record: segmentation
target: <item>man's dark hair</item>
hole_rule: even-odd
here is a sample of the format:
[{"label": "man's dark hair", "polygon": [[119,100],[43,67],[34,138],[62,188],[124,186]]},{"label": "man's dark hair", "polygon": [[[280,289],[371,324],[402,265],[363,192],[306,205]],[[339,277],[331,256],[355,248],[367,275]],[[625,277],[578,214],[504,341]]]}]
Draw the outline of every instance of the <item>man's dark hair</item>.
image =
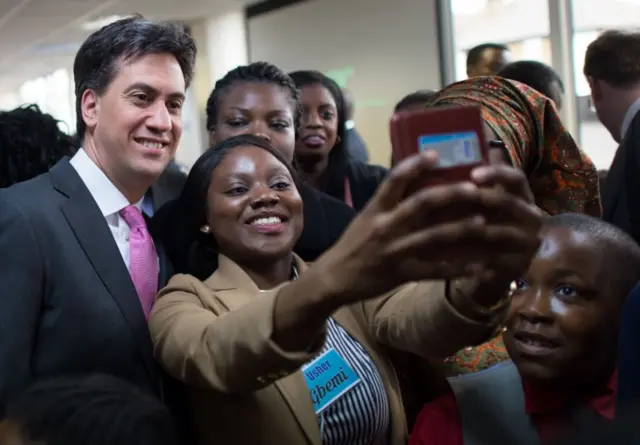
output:
[{"label": "man's dark hair", "polygon": [[507,45],[496,43],[485,43],[476,46],[470,49],[467,54],[467,63],[466,61],[467,68],[473,66],[478,63],[481,59],[483,53],[487,50],[492,49],[502,51],[510,51]]},{"label": "man's dark hair", "polygon": [[504,78],[520,82],[534,89],[547,97],[553,97],[554,95],[552,88],[553,83],[557,82],[562,93],[565,91],[563,82],[558,73],[550,66],[540,62],[526,60],[511,63],[507,65],[498,72],[497,75]]},{"label": "man's dark hair", "polygon": [[9,405],[6,414],[6,420],[18,427],[24,441],[49,445],[176,445],[177,441],[171,417],[168,411],[160,402],[128,383],[107,375],[90,375],[78,377],[65,377],[40,382],[35,384]]},{"label": "man's dark hair", "polygon": [[299,92],[291,78],[284,72],[277,67],[266,62],[257,62],[242,66],[230,71],[221,79],[217,81],[214,88],[207,101],[206,110],[206,127],[208,131],[214,130],[218,122],[220,101],[223,95],[232,87],[239,83],[261,83],[277,85],[290,92],[292,103],[293,113],[296,119],[296,128],[298,127],[299,111]]},{"label": "man's dark hair", "polygon": [[603,33],[589,45],[586,52],[583,72],[585,76],[603,81],[616,88],[628,88],[640,83],[640,33],[611,30]]},{"label": "man's dark hair", "polygon": [[394,108],[394,112],[396,113],[412,106],[420,104],[424,104],[426,108],[426,103],[438,92],[435,90],[420,90],[409,94],[403,98],[398,102]]},{"label": "man's dark hair", "polygon": [[49,114],[43,113],[37,105],[29,105],[9,111],[0,111],[0,188],[8,187],[16,183],[28,180],[47,172],[60,160],[66,156],[72,156],[76,150],[72,137],[63,132],[58,126],[59,121]]},{"label": "man's dark hair", "polygon": [[154,23],[137,14],[136,16],[117,21],[102,28],[89,36],[77,52],[73,66],[75,86],[77,123],[77,135],[82,140],[86,127],[83,120],[81,106],[82,94],[89,89],[94,91],[101,96],[106,90],[116,75],[119,63],[123,61],[134,61],[145,56],[155,54],[169,54],[175,57],[183,73],[187,88],[192,80],[196,53],[196,44],[182,25],[171,23]]},{"label": "man's dark hair", "polygon": [[640,281],[640,248],[633,238],[622,230],[600,219],[583,214],[575,213],[565,213],[547,217],[544,222],[544,227],[563,227],[587,235],[601,246],[600,258],[602,258],[603,263],[602,280],[609,280],[609,287],[616,293],[611,298],[619,298],[621,303],[631,291]]}]

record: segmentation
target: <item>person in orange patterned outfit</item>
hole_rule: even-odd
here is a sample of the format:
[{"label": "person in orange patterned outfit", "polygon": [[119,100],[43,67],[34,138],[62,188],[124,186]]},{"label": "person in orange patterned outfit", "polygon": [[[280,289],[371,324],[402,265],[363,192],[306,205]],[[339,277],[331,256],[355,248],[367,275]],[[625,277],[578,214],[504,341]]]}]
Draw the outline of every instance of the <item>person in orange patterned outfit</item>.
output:
[{"label": "person in orange patterned outfit", "polygon": [[[524,84],[494,76],[473,78],[452,84],[432,96],[427,103],[428,107],[449,105],[480,106],[485,125],[485,137],[494,145],[503,145],[507,159],[512,165],[526,172],[537,206],[550,215],[567,212],[583,213],[596,217],[601,217],[601,208],[598,173],[590,158],[581,150],[562,122],[555,105],[550,99]],[[481,370],[508,359],[501,336],[479,346],[466,348],[445,361],[445,374],[454,375]]]}]

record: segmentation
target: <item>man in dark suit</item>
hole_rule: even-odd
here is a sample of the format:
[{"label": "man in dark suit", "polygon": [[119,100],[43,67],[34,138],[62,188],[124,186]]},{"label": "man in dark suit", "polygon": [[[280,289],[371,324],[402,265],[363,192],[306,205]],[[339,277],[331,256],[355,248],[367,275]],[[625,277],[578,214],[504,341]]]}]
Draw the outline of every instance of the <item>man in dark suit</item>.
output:
[{"label": "man in dark suit", "polygon": [[92,34],[79,49],[74,62],[74,73],[78,130],[83,146],[70,160],[66,158],[56,164],[50,172],[0,191],[0,275],[2,309],[0,315],[0,419],[4,414],[6,404],[35,380],[62,375],[101,372],[122,378],[159,397],[163,397],[160,371],[154,363],[146,319],[166,269],[162,254],[156,251],[141,213],[143,195],[165,169],[174,155],[182,133],[181,111],[187,87],[192,77],[196,48],[193,40],[177,25],[151,23],[139,16],[113,23]]},{"label": "man in dark suit", "polygon": [[640,243],[640,201],[635,197],[640,195],[640,33],[631,33],[615,31],[609,31],[602,34],[588,46],[585,58],[584,73],[590,85],[592,101],[599,119],[611,134],[614,140],[620,144],[608,173],[605,189],[602,193],[603,211],[603,219],[621,228],[631,235],[636,241]]}]

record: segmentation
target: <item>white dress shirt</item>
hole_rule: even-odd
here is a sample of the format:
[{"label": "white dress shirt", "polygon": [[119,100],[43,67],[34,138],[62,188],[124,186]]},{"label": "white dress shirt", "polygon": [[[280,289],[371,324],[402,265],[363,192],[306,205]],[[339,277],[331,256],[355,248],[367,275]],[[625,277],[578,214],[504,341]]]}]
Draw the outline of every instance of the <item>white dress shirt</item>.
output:
[{"label": "white dress shirt", "polygon": [[[75,169],[93,197],[109,227],[122,257],[129,270],[130,264],[129,239],[130,232],[130,228],[119,212],[130,204],[126,197],[121,193],[105,174],[93,161],[82,148],[73,156],[70,162]],[[141,200],[134,205],[141,210],[142,200]]]},{"label": "white dress shirt", "polygon": [[623,120],[621,128],[621,136],[620,141],[622,142],[635,116],[640,110],[640,98],[638,98],[628,109]]}]

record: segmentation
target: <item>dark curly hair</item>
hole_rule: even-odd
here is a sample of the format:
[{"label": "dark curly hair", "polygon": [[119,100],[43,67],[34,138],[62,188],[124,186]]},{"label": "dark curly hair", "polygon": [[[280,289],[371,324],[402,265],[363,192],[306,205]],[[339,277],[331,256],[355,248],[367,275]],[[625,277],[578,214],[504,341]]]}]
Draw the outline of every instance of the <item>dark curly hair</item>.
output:
[{"label": "dark curly hair", "polygon": [[49,114],[43,113],[37,105],[28,105],[9,111],[0,111],[0,188],[8,187],[16,183],[31,179],[50,170],[56,163],[64,157],[73,155],[77,148],[72,137],[63,132],[59,127],[59,121]]},{"label": "dark curly hair", "polygon": [[17,427],[22,439],[29,443],[45,443],[49,445],[177,445],[176,436],[171,417],[167,410],[160,402],[128,383],[107,375],[96,374],[76,377],[63,377],[36,383],[7,407],[6,420]]},{"label": "dark curly hair", "polygon": [[219,115],[219,107],[222,96],[232,87],[240,83],[264,83],[277,85],[290,92],[295,119],[296,128],[298,128],[299,120],[299,92],[291,78],[285,73],[277,67],[266,62],[256,62],[245,66],[241,66],[228,72],[224,77],[217,81],[214,88],[207,101],[206,108],[206,127],[208,131],[214,130],[217,126]]}]

